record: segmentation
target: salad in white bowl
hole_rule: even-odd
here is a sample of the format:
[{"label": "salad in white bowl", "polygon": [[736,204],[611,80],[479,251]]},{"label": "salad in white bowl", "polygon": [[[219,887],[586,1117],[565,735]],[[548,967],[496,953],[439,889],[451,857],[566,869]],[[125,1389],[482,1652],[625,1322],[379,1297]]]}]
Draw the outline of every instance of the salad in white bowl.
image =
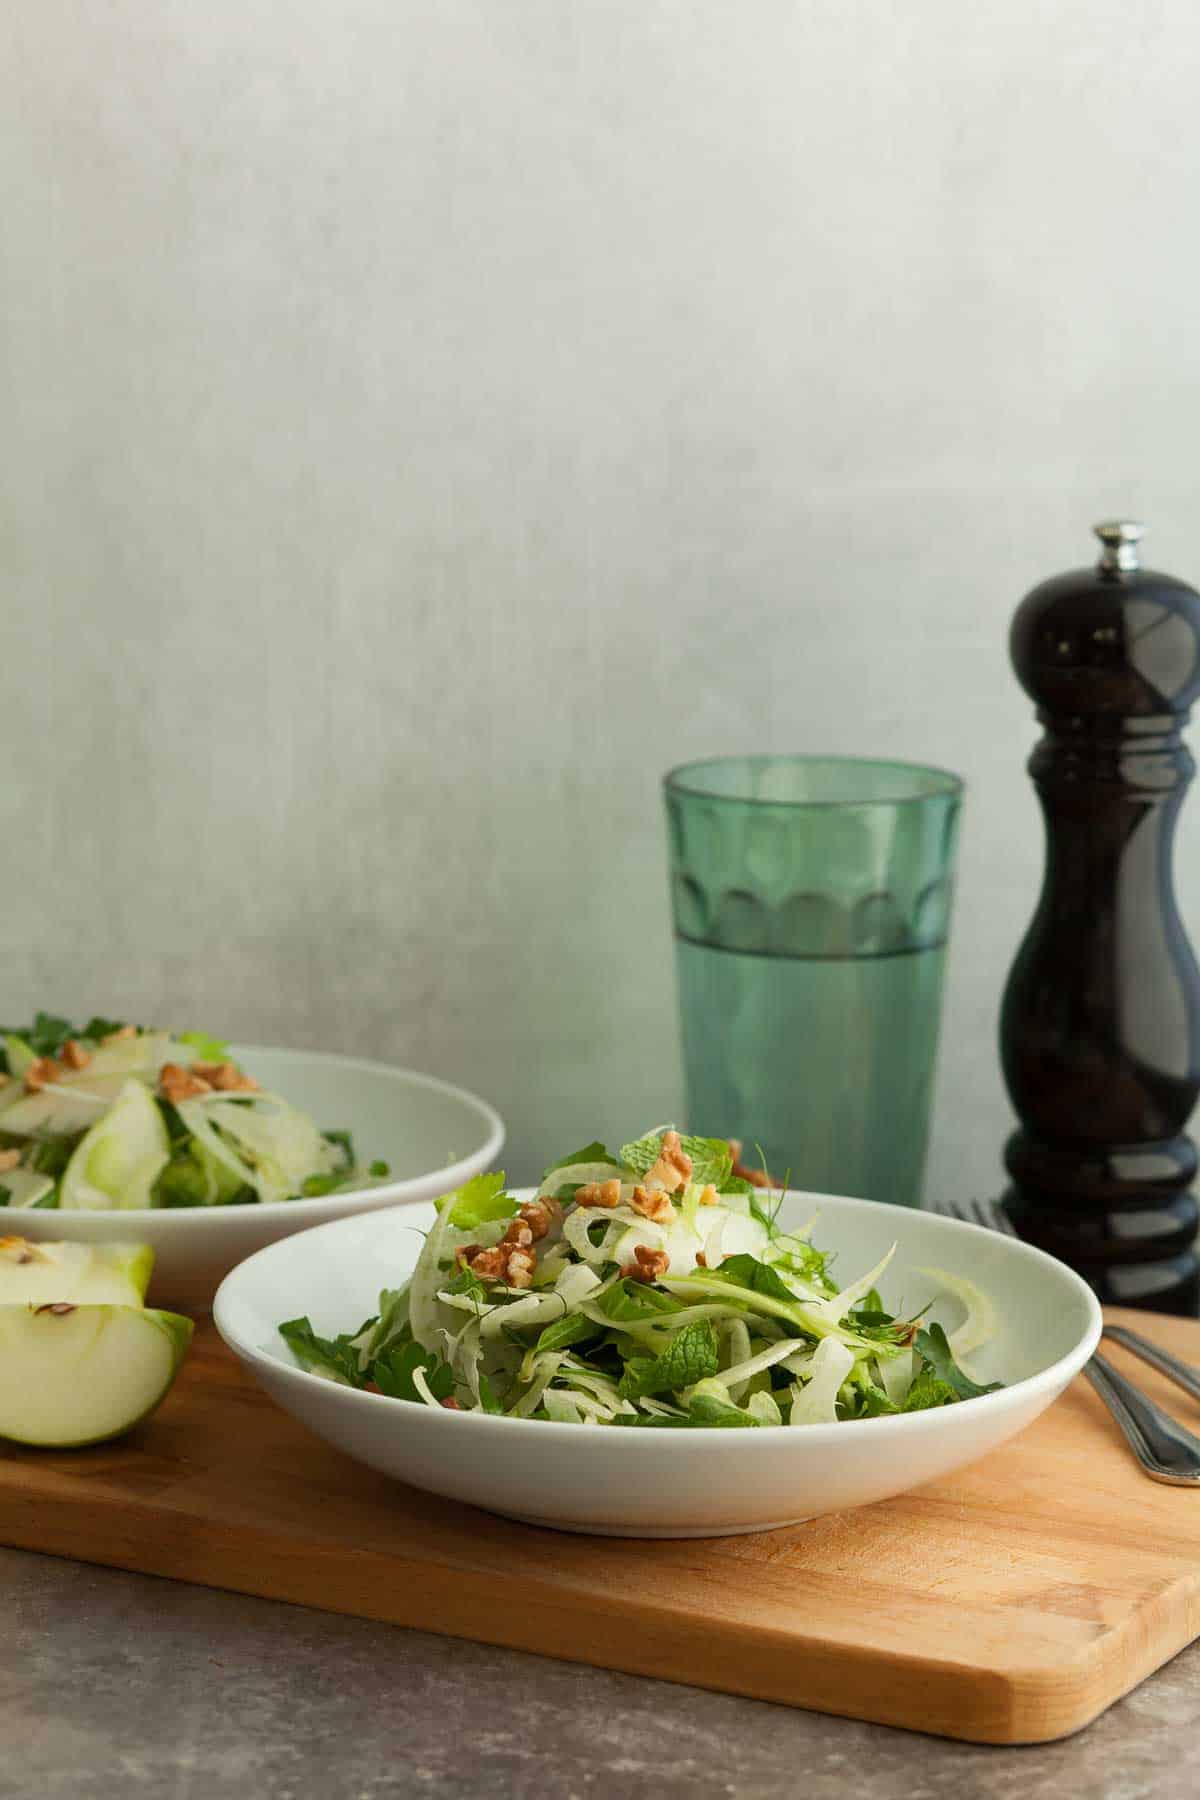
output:
[{"label": "salad in white bowl", "polygon": [[483,1099],[434,1077],[357,1058],[313,1051],[230,1045],[201,1033],[170,1034],[99,1017],[75,1026],[42,1012],[29,1027],[0,1036],[0,1234],[104,1246],[137,1237],[155,1252],[151,1304],[187,1309],[210,1307],[219,1281],[242,1259],[286,1236],[354,1213],[427,1201],[494,1163],[504,1142],[503,1121]]},{"label": "salad in white bowl", "polygon": [[241,1065],[225,1042],[200,1032],[171,1033],[95,1016],[77,1029],[64,1019],[39,1011],[31,1027],[4,1031],[0,1043],[0,1205],[16,1210],[128,1210],[272,1203],[369,1188],[385,1181],[391,1171],[383,1159],[359,1166],[351,1135],[345,1128],[325,1129],[279,1092],[269,1092]]},{"label": "salad in white bowl", "polygon": [[382,1293],[374,1316],[331,1338],[316,1333],[307,1315],[281,1323],[280,1333],[303,1368],[339,1383],[430,1407],[568,1424],[666,1429],[800,1427],[937,1409],[994,1392],[1000,1383],[978,1382],[964,1364],[992,1335],[993,1306],[973,1282],[938,1271],[924,1271],[959,1302],[964,1317],[951,1336],[921,1308],[900,1316],[886,1309],[877,1287],[893,1260],[896,1244],[866,1270],[845,1270],[812,1242],[813,1219],[784,1228],[762,1176],[735,1173],[735,1146],[659,1127],[614,1152],[595,1142],[552,1165],[532,1199],[507,1192],[503,1174],[480,1174],[443,1200],[408,1282]]},{"label": "salad in white bowl", "polygon": [[[676,1149],[659,1131],[622,1148],[576,1153],[536,1188],[508,1192],[498,1176],[453,1183],[450,1201],[338,1220],[269,1245],[228,1274],[213,1303],[216,1328],[268,1394],[331,1446],[400,1481],[536,1524],[639,1536],[687,1536],[761,1529],[892,1497],[987,1453],[1027,1425],[1057,1397],[1097,1344],[1101,1318],[1095,1296],[1075,1273],[1021,1240],[933,1214],[860,1199],[755,1188],[724,1170],[726,1145],[678,1144],[693,1166],[679,1186],[659,1187],[651,1171]],[[353,1472],[331,1459],[328,1481],[349,1484]]]}]

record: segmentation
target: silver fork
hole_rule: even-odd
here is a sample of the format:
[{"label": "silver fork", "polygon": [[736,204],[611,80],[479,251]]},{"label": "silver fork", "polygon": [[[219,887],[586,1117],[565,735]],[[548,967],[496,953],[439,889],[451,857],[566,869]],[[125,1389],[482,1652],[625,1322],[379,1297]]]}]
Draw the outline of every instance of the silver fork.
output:
[{"label": "silver fork", "polygon": [[[1097,1352],[1085,1366],[1083,1372],[1110,1412],[1144,1470],[1152,1479],[1171,1485],[1200,1486],[1200,1439],[1185,1429]],[[1190,1395],[1200,1400],[1200,1373],[1125,1326],[1105,1323],[1104,1334],[1161,1372]],[[933,1209],[946,1216],[1010,1235],[1017,1235],[1000,1202],[975,1198],[964,1202],[945,1202]]]}]

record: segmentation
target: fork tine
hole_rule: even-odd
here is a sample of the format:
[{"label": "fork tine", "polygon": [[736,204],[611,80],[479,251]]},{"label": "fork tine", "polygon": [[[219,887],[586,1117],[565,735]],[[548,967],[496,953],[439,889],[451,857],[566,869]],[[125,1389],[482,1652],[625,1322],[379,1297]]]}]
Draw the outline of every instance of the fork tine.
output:
[{"label": "fork tine", "polygon": [[1001,1202],[973,1197],[966,1201],[947,1199],[941,1201],[934,1210],[945,1216],[1008,1235],[1017,1235]]},{"label": "fork tine", "polygon": [[972,1202],[977,1222],[990,1229],[1008,1235],[1015,1235],[1014,1229],[1001,1202],[997,1200],[988,1200],[976,1199]]}]

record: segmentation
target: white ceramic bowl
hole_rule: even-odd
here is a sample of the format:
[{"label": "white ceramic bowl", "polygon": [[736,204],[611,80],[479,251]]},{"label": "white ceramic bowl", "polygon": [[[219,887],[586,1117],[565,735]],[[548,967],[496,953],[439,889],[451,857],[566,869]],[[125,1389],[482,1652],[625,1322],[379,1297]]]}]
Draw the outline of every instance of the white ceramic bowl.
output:
[{"label": "white ceramic bowl", "polygon": [[390,1165],[390,1180],[362,1191],[278,1203],[178,1209],[143,1209],[106,1212],[22,1209],[13,1227],[29,1238],[98,1242],[129,1240],[150,1243],[157,1254],[149,1301],[193,1310],[209,1308],[220,1280],[243,1259],[289,1235],[351,1215],[437,1198],[495,1163],[505,1139],[499,1114],[477,1096],[429,1076],[333,1054],[238,1046],[232,1052],[259,1081],[306,1111],[324,1129],[350,1129],[361,1162],[381,1159]]},{"label": "white ceramic bowl", "polygon": [[[969,1361],[978,1379],[1008,1382],[1003,1391],[933,1411],[824,1426],[748,1430],[642,1431],[510,1419],[426,1407],[333,1384],[299,1369],[276,1330],[279,1321],[306,1314],[323,1336],[355,1328],[376,1309],[377,1289],[397,1285],[413,1266],[433,1209],[351,1219],[272,1245],[230,1273],[218,1292],[213,1317],[224,1339],[276,1400],[315,1433],[375,1469],[430,1491],[541,1525],[614,1535],[696,1537],[764,1529],[887,1498],[972,1461],[1020,1431],[1056,1398],[1092,1352],[1100,1336],[1100,1310],[1090,1289],[1064,1265],[1013,1238],[930,1214],[854,1199],[792,1194],[785,1200],[781,1220],[798,1224],[820,1208],[814,1241],[835,1252],[846,1281],[872,1266],[895,1240],[900,1247],[883,1285],[884,1301],[911,1311],[938,1293],[938,1282],[915,1272],[921,1264],[968,1276],[993,1298],[1000,1322],[996,1339]],[[931,1311],[950,1330],[962,1315],[949,1297]]]}]

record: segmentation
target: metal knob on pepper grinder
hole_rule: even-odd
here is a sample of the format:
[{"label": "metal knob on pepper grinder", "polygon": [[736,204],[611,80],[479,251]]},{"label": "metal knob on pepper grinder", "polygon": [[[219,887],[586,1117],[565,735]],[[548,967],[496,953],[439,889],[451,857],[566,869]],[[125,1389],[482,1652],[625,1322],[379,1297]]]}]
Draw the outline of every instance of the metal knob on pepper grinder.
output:
[{"label": "metal knob on pepper grinder", "polygon": [[1046,865],[1040,901],[1010,975],[1003,1002],[1000,1041],[1005,1082],[1021,1123],[1004,1152],[1012,1183],[1004,1202],[1017,1233],[1075,1266],[1105,1302],[1194,1314],[1200,1301],[1200,1266],[1194,1249],[1199,1211],[1190,1189],[1197,1170],[1197,1148],[1183,1130],[1200,1091],[1200,973],[1177,909],[1171,873],[1175,825],[1195,764],[1180,735],[1200,686],[1200,595],[1178,579],[1140,567],[1141,524],[1118,522],[1095,527],[1104,549],[1097,566],[1054,577],[1027,594],[1014,616],[1009,647],[1018,678],[1035,702],[1044,733],[1028,762],[1046,823]]}]

